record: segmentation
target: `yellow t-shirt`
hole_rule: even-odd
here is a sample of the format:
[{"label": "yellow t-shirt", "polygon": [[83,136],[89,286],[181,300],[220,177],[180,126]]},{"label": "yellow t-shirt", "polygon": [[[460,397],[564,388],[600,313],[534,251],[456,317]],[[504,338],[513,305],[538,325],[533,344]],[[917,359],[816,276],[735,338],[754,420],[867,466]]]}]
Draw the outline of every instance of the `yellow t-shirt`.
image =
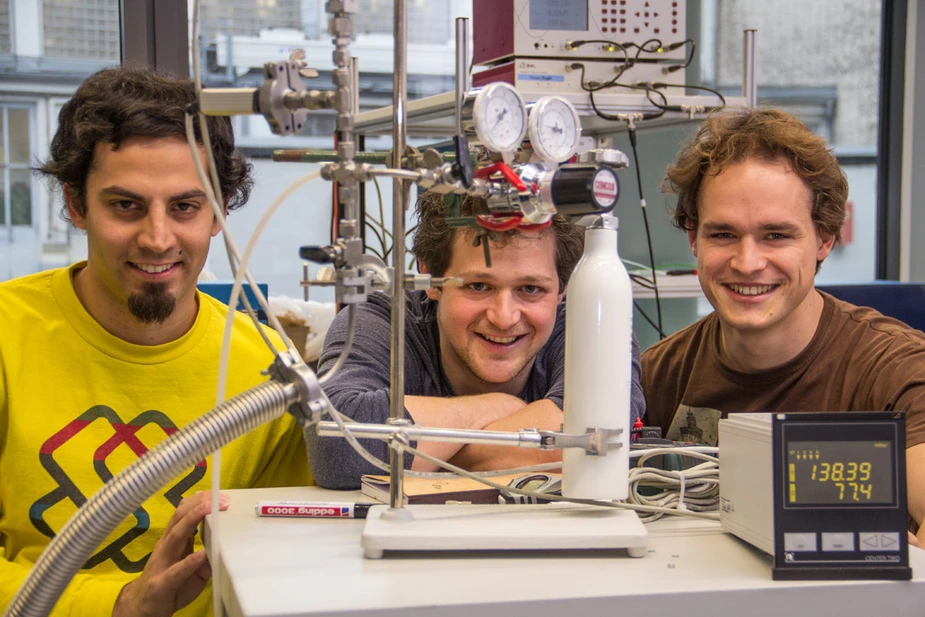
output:
[{"label": "yellow t-shirt", "polygon": [[[0,284],[0,610],[5,610],[42,550],[79,506],[114,475],[177,430],[214,407],[220,351],[227,306],[200,293],[198,315],[192,329],[176,341],[156,346],[132,345],[108,333],[86,312],[72,288],[71,273],[85,264],[49,271]],[[211,487],[211,456],[164,486],[103,542],[60,599],[52,615],[110,615],[121,586],[137,577],[181,498]],[[301,429],[288,413],[222,448],[221,485],[225,489],[312,484]],[[238,313],[234,322],[226,398],[266,381],[260,373],[270,365],[273,356],[249,320]],[[208,590],[180,614],[207,615],[212,598]],[[232,504],[236,509],[250,504]],[[274,343],[282,345],[273,332]]]}]

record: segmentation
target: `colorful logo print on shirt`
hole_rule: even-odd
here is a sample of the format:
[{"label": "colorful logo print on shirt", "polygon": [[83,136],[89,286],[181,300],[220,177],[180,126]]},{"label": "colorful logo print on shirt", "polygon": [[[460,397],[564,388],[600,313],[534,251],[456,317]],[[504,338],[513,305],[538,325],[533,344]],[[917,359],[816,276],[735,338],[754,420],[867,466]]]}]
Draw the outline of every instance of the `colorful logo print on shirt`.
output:
[{"label": "colorful logo print on shirt", "polygon": [[[51,538],[57,532],[44,520],[47,510],[68,499],[77,507],[82,506],[91,495],[84,495],[75,482],[54,458],[55,451],[77,437],[97,419],[107,420],[112,430],[111,436],[98,446],[92,454],[93,467],[103,484],[115,476],[106,462],[116,449],[124,445],[138,458],[150,450],[138,433],[142,428],[152,425],[160,428],[167,437],[178,431],[175,424],[162,412],[151,410],[140,414],[128,422],[124,422],[114,410],[107,406],[97,405],[87,410],[44,443],[39,454],[40,463],[57,483],[58,487],[40,498],[30,507],[29,515],[32,523],[41,533]],[[125,549],[132,541],[141,536],[150,528],[150,516],[142,506],[133,512],[136,525],[103,547],[85,563],[84,568],[91,568],[110,559],[120,570],[130,573],[137,573],[143,570],[151,553],[134,560],[125,554]],[[162,495],[176,508],[185,493],[206,474],[206,461],[202,459],[195,467]]]}]

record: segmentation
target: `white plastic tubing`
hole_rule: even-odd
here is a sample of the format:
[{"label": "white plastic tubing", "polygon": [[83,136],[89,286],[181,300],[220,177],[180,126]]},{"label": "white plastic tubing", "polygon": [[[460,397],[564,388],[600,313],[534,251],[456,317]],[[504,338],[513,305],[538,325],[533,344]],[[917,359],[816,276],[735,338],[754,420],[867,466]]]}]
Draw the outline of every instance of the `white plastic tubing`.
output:
[{"label": "white plastic tubing", "polygon": [[275,382],[267,382],[230,399],[188,425],[138,459],[102,487],[76,512],[44,550],[5,614],[9,617],[46,617],[70,581],[105,538],[128,516],[167,482],[224,445],[265,423],[282,416],[290,405],[299,400],[296,387]]}]

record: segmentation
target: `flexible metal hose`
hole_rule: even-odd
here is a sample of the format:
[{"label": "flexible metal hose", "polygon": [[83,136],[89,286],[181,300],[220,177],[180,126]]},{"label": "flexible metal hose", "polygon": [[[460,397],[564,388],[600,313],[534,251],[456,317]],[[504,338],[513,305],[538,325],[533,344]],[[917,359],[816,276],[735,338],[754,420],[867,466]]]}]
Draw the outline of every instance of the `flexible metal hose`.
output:
[{"label": "flexible metal hose", "polygon": [[140,505],[167,482],[232,440],[284,414],[289,406],[299,400],[296,387],[271,381],[260,385],[229,400],[197,419],[162,442],[109,481],[86,502],[70,519],[44,550],[6,612],[6,617],[47,616],[70,581],[108,535]]}]

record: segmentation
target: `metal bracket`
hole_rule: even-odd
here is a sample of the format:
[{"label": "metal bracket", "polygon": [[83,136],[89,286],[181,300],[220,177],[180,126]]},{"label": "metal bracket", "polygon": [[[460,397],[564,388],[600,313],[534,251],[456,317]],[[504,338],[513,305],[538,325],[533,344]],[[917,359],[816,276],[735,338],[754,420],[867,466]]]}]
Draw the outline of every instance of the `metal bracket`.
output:
[{"label": "metal bracket", "polygon": [[585,434],[568,434],[560,432],[546,431],[539,431],[541,438],[540,449],[583,448],[588,455],[606,455],[610,448],[622,448],[623,444],[619,437],[623,434],[623,429],[605,429],[589,428]]},{"label": "metal bracket", "polygon": [[301,358],[295,358],[288,352],[282,352],[277,355],[273,363],[269,368],[269,373],[272,378],[281,383],[294,385],[299,393],[299,400],[287,409],[297,420],[303,429],[319,423],[327,404],[322,394],[321,388],[316,375],[304,362]]}]

